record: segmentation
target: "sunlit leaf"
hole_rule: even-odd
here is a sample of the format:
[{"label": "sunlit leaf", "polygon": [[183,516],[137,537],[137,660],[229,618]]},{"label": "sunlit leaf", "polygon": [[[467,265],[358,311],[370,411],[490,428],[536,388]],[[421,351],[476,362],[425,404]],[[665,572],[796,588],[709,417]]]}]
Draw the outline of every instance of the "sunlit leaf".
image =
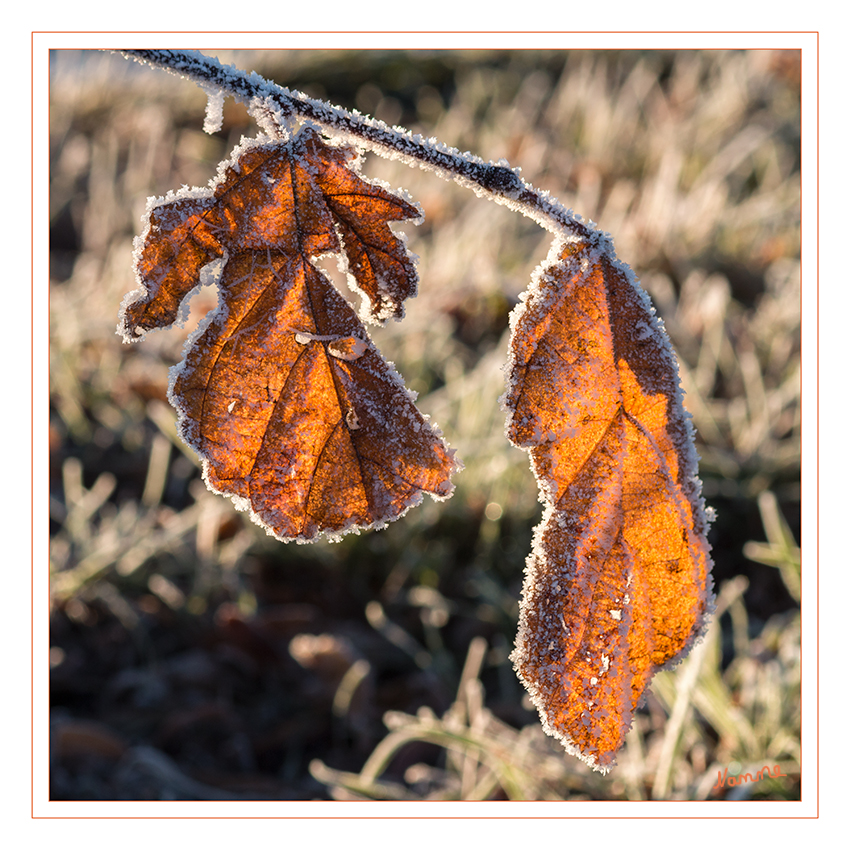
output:
[{"label": "sunlit leaf", "polygon": [[149,228],[137,248],[137,272],[142,285],[124,304],[120,327],[128,341],[178,320],[186,298],[205,274],[216,279],[221,300],[190,341],[184,360],[173,372],[170,398],[180,415],[180,434],[204,459],[205,479],[212,490],[228,495],[279,539],[313,540],[321,532],[334,536],[356,528],[380,527],[420,501],[424,491],[439,499],[451,495],[450,476],[459,465],[439,434],[417,409],[396,372],[381,357],[354,311],[312,261],[317,255],[345,251],[348,274],[365,296],[369,316],[378,321],[403,314],[403,300],[416,292],[416,272],[402,241],[391,232],[387,222],[418,217],[418,209],[382,187],[368,183],[350,169],[352,151],[327,145],[309,127],[287,143],[246,144],[225,164],[211,190],[192,190],[151,206]]},{"label": "sunlit leaf", "polygon": [[709,550],[690,422],[682,406],[675,357],[647,299],[627,271],[605,249],[578,241],[558,245],[514,316],[506,402],[509,439],[528,450],[546,509],[527,565],[517,644],[512,659],[541,716],[545,729],[591,765],[604,771],[611,766],[653,673],[683,657],[702,630],[712,602]]}]

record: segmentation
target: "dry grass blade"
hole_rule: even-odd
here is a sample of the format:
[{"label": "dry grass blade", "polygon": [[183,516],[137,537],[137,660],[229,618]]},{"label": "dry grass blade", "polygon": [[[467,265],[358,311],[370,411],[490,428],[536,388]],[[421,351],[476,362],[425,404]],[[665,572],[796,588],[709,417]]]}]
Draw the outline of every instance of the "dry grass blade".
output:
[{"label": "dry grass blade", "polygon": [[745,544],[743,552],[746,557],[754,561],[778,568],[789,593],[799,604],[801,597],[801,550],[796,544],[787,522],[780,513],[775,495],[768,490],[759,495],[758,503],[768,542],[767,544],[751,541]]},{"label": "dry grass blade", "polygon": [[318,760],[311,763],[311,774],[318,780],[332,787],[336,799],[418,799],[423,797],[405,785],[382,778],[399,752],[408,745],[419,743],[434,744],[445,752],[445,768],[428,770],[424,765],[412,765],[405,773],[405,781],[414,787],[432,787],[424,798],[475,800],[506,798],[512,800],[553,799],[551,785],[556,785],[563,777],[562,763],[554,753],[541,753],[539,736],[533,736],[534,726],[518,733],[499,721],[483,706],[483,691],[478,677],[486,648],[486,642],[477,637],[471,642],[455,701],[441,718],[426,708],[414,715],[398,712],[387,713],[383,719],[390,732],[374,750],[358,774],[334,770]]}]

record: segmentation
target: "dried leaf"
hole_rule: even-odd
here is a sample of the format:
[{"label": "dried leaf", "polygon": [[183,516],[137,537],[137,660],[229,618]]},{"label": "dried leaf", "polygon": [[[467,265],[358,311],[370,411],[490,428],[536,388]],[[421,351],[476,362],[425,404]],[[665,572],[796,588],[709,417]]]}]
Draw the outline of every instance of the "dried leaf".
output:
[{"label": "dried leaf", "polygon": [[142,287],[126,299],[119,328],[130,342],[149,329],[168,326],[178,319],[185,299],[204,275],[218,273],[220,302],[191,339],[183,362],[173,370],[170,398],[179,413],[180,434],[204,459],[205,479],[212,490],[228,495],[277,538],[310,541],[323,532],[333,536],[358,528],[382,526],[422,499],[422,491],[443,499],[451,494],[450,476],[459,465],[437,431],[416,408],[397,373],[382,359],[357,315],[312,261],[317,255],[345,250],[350,276],[364,296],[373,320],[403,315],[403,301],[416,292],[416,272],[402,241],[389,230],[388,221],[419,217],[418,209],[380,186],[367,183],[350,169],[351,149],[327,145],[308,127],[288,143],[245,144],[222,169],[211,190],[190,190],[151,207],[147,232],[137,247],[137,271]]},{"label": "dried leaf", "polygon": [[388,228],[388,222],[420,218],[420,210],[381,186],[366,182],[350,169],[358,165],[351,148],[327,146],[309,126],[288,142],[247,143],[222,165],[212,190],[188,190],[169,203],[158,203],[150,210],[148,231],[137,249],[137,272],[143,287],[127,296],[119,329],[129,341],[153,328],[165,327],[177,320],[181,302],[198,283],[202,269],[214,259],[246,252],[270,250],[290,255],[314,257],[339,251],[341,233],[351,281],[368,299],[370,319],[402,318],[404,300],[416,294],[416,270],[403,242]]},{"label": "dried leaf", "polygon": [[675,357],[646,297],[628,272],[604,249],[579,241],[558,244],[514,317],[507,394],[508,436],[516,445],[528,449],[546,508],[526,570],[518,637],[512,659],[538,710],[545,729],[590,765],[605,772],[612,764],[652,675],[683,657],[703,630],[712,600],[707,529],[689,420],[682,406]]}]

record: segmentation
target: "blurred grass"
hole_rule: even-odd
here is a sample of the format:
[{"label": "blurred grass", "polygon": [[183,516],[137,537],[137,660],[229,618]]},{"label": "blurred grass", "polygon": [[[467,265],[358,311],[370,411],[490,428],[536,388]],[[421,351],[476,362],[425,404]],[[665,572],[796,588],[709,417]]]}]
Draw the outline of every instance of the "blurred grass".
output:
[{"label": "blurred grass", "polygon": [[[678,669],[658,675],[614,772],[600,778],[543,735],[506,658],[513,643],[524,560],[540,510],[526,455],[506,443],[501,409],[507,316],[550,242],[533,223],[428,174],[368,155],[364,173],[408,189],[425,210],[425,224],[405,229],[420,260],[421,292],[403,321],[373,334],[466,463],[451,502],[427,502],[382,532],[309,547],[278,544],[203,487],[196,458],[177,441],[164,389],[189,329],[214,302],[208,290],[196,295],[187,329],[157,333],[132,348],[115,337],[118,305],[133,285],[130,254],[147,196],[206,182],[242,135],[256,132],[244,109],[228,101],[220,134],[202,134],[205,96],[191,84],[106,54],[61,52],[51,58],[51,347],[52,795],[57,799],[633,799],[800,798],[799,415],[799,56],[793,52],[439,52],[292,52],[220,54],[222,60],[491,159],[506,157],[522,174],[613,234],[620,257],[634,268],[660,311],[680,358],[687,407],[695,418],[706,498],[719,514],[711,534],[721,609],[706,639]],[[713,791],[719,770],[753,772],[780,763],[785,777]]]}]

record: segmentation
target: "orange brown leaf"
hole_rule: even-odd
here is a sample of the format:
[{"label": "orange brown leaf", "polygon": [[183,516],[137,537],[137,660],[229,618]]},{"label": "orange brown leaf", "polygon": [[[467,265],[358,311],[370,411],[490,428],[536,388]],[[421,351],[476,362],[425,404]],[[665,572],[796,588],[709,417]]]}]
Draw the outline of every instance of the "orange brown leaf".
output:
[{"label": "orange brown leaf", "polygon": [[363,294],[372,320],[403,315],[403,301],[415,293],[416,275],[410,256],[387,222],[418,217],[418,209],[382,187],[367,182],[351,170],[352,150],[325,144],[312,129],[305,128],[289,142],[245,144],[221,170],[211,190],[189,190],[184,196],[165,199],[151,207],[147,232],[137,246],[137,273],[142,287],[126,299],[119,327],[128,341],[177,321],[187,297],[205,275],[217,279],[221,300],[190,340],[183,362],[172,371],[170,399],[178,411],[181,436],[203,457],[205,479],[212,490],[228,495],[278,539],[308,541],[323,532],[333,537],[350,530],[382,526],[421,500],[424,491],[441,500],[451,494],[450,476],[459,465],[438,432],[417,409],[396,372],[381,357],[353,309],[311,261],[320,254],[345,251],[350,278]]},{"label": "orange brown leaf", "polygon": [[605,248],[578,241],[559,244],[514,317],[507,393],[508,437],[528,451],[546,508],[526,569],[518,637],[512,659],[540,714],[545,729],[595,769],[609,770],[653,673],[680,660],[703,630],[712,602],[707,528],[689,419],[683,408],[674,353],[647,299],[630,274]]},{"label": "orange brown leaf", "polygon": [[419,209],[381,186],[365,181],[351,169],[358,165],[352,148],[327,146],[309,126],[288,142],[249,143],[234,152],[234,158],[222,166],[212,190],[190,190],[169,203],[156,203],[150,211],[148,231],[137,246],[137,272],[143,287],[127,297],[118,329],[129,341],[153,328],[166,327],[177,319],[181,302],[199,282],[202,269],[215,259],[244,252],[269,250],[312,257],[343,250],[348,260],[349,282],[367,297],[369,318],[382,322],[391,316],[402,318],[404,300],[416,294],[416,270],[402,240],[391,232],[387,222],[421,218]]}]

